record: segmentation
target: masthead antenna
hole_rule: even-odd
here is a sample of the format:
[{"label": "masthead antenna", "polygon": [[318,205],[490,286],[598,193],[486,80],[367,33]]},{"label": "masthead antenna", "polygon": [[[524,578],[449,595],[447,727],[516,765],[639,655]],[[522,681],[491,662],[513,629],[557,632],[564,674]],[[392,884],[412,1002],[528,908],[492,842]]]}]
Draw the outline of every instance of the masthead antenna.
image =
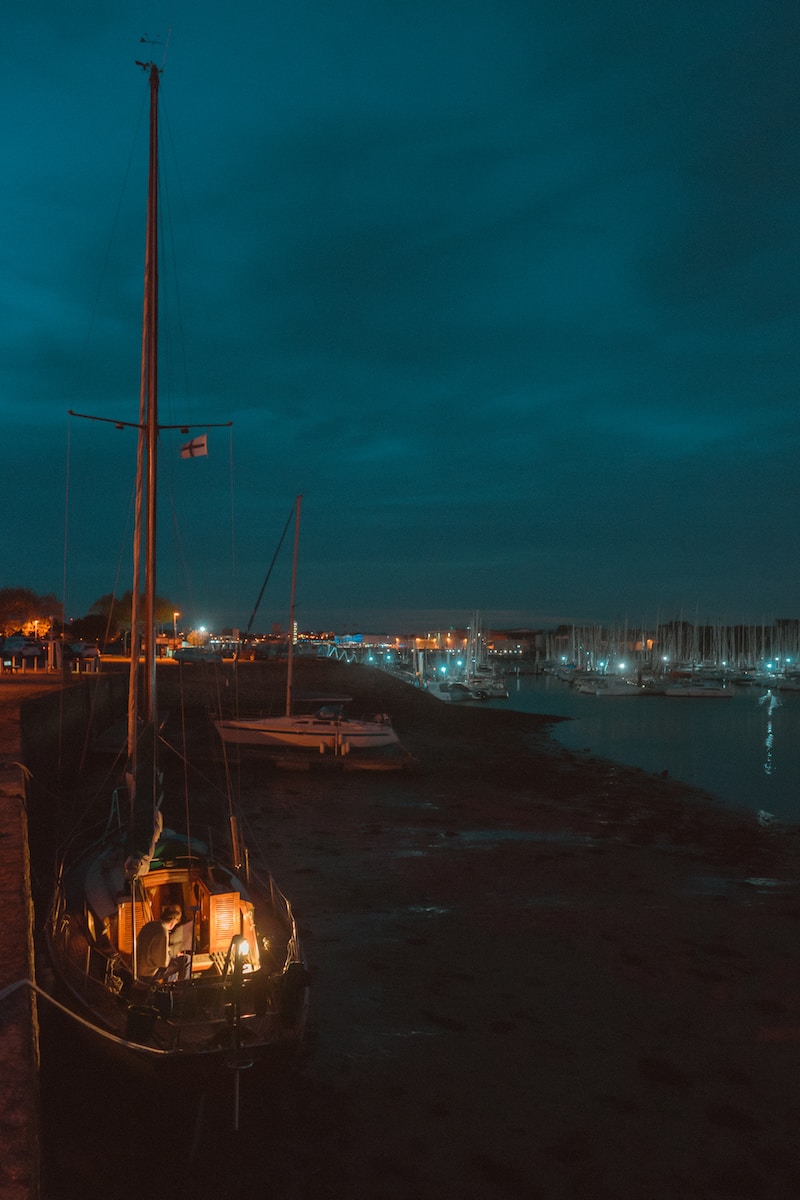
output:
[{"label": "masthead antenna", "polygon": [[[163,46],[164,50],[161,67],[159,69],[159,73],[163,72],[164,65],[166,58],[167,48],[171,32],[171,28],[168,32],[166,42],[159,39],[151,39],[146,36],[140,37],[140,44],[144,44],[152,46]],[[147,69],[156,64],[149,62],[142,62],[136,59],[136,65],[140,65],[143,69]]]}]

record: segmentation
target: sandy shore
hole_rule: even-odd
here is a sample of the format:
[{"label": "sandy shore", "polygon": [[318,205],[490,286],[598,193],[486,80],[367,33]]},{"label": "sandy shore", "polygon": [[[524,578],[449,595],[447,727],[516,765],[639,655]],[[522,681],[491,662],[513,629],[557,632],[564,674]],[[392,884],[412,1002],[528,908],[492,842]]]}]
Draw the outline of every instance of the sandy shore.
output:
[{"label": "sandy shore", "polygon": [[[378,672],[351,666],[300,663],[298,687],[346,689],[362,710],[388,711],[417,768],[401,772],[278,771],[256,758],[228,765],[235,789],[275,876],[296,907],[313,984],[308,1038],[300,1061],[278,1104],[244,1077],[240,1133],[215,1132],[236,1154],[202,1154],[181,1153],[180,1184],[203,1196],[248,1190],[286,1200],[356,1197],[371,1200],[619,1198],[666,1200],[693,1197],[789,1198],[800,1193],[800,949],[800,856],[795,832],[760,828],[751,816],[731,814],[672,782],[599,760],[572,756],[548,739],[545,718],[444,704]],[[189,707],[210,778],[225,772],[199,708],[206,682],[196,675]],[[255,665],[237,686],[240,703],[282,691],[278,671]],[[87,1170],[78,1146],[68,1167],[78,1186]],[[118,1163],[135,1153],[135,1141],[118,1147]],[[220,694],[232,701],[231,681]]]}]

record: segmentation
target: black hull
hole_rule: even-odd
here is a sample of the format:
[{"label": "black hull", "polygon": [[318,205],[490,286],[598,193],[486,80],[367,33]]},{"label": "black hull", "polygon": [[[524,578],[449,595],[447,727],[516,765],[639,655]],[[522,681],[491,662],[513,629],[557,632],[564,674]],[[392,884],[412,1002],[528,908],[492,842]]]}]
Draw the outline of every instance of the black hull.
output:
[{"label": "black hull", "polygon": [[[186,853],[186,839],[168,830],[158,843],[148,869],[133,883],[133,898],[123,888],[122,856],[117,841],[90,851],[61,873],[46,928],[46,943],[56,999],[71,1013],[76,1027],[110,1055],[151,1070],[172,1063],[187,1073],[195,1062],[203,1072],[214,1062],[226,1067],[255,1061],[271,1050],[302,1041],[309,986],[291,907],[273,883],[245,885],[235,871],[204,855]],[[136,973],[136,925],[156,917],[164,903],[177,900],[191,916],[179,930],[176,949],[192,966],[173,979],[138,979]]]}]

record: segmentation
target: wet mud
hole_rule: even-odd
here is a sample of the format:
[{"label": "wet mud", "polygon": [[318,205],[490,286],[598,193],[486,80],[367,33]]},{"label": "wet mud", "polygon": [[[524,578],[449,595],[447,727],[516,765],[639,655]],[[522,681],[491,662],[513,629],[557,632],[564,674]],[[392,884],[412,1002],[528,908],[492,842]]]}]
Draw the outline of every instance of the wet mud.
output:
[{"label": "wet mud", "polygon": [[560,749],[547,737],[547,718],[446,704],[363,667],[300,662],[298,687],[347,690],[359,711],[387,711],[416,766],[404,771],[280,770],[261,755],[225,760],[210,731],[209,710],[221,703],[279,705],[280,667],[245,663],[238,673],[176,668],[164,689],[174,725],[187,729],[194,785],[208,806],[230,786],[244,813],[249,843],[259,849],[294,905],[313,982],[307,1041],[292,1067],[240,1078],[239,1129],[233,1130],[233,1081],[208,1080],[181,1092],[128,1076],[58,1036],[45,1043],[46,1200],[93,1194],[125,1198],[153,1188],[204,1197],[250,1193],[292,1200],[357,1197],[367,1200],[439,1200],[721,1197],[780,1200],[800,1191],[800,1097],[800,849],[795,829],[761,828],[752,813],[732,813],[671,781]]}]

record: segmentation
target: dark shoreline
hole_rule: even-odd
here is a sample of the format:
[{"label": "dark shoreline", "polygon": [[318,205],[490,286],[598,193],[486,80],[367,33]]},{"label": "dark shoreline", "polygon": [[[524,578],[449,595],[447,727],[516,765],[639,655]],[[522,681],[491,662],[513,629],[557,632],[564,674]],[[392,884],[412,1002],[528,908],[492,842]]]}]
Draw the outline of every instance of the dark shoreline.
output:
[{"label": "dark shoreline", "polygon": [[[630,836],[638,843],[674,841],[676,847],[707,842],[718,853],[724,844],[735,851],[737,861],[787,854],[790,860],[800,846],[800,826],[777,824],[765,835],[752,812],[725,804],[709,793],[663,774],[659,775],[597,755],[565,748],[549,735],[550,728],[570,718],[463,704],[450,705],[382,670],[330,660],[302,659],[294,665],[296,694],[334,692],[352,696],[352,713],[388,712],[405,748],[426,778],[467,779],[472,790],[479,780],[504,792],[503,822],[513,816],[527,823],[584,822],[604,828],[607,836]],[[230,698],[230,707],[246,712],[283,710],[286,664],[242,664],[222,689],[206,680],[185,678],[182,704],[201,732],[203,752],[217,757],[216,735],[202,715]],[[267,756],[242,757],[247,770],[268,771]],[[175,704],[176,677],[168,674],[161,695]]]},{"label": "dark shoreline", "polygon": [[[800,1065],[800,858],[796,830],[768,829],[671,780],[564,750],[547,736],[555,718],[445,704],[388,675],[363,667],[299,661],[297,689],[333,687],[354,696],[354,710],[388,712],[417,769],[398,772],[282,771],[254,756],[226,764],[210,731],[207,709],[226,703],[280,708],[284,667],[251,663],[214,673],[195,667],[164,671],[161,691],[175,724],[185,719],[211,791],[229,776],[252,834],[296,910],[313,981],[308,1039],[301,1060],[277,1097],[243,1080],[243,1128],[232,1144],[223,1102],[211,1125],[209,1097],[199,1143],[214,1154],[187,1155],[162,1181],[203,1198],[259,1188],[282,1200],[505,1200],[622,1200],[747,1196],[751,1200],[787,1200],[800,1186],[796,1076]],[[115,1146],[116,1163],[133,1171],[141,1143],[139,1134]],[[182,1148],[196,1140],[196,1096],[180,1113]],[[72,1140],[68,1152],[76,1185],[89,1167]],[[115,1193],[103,1176],[104,1195],[130,1196],[124,1177]]]}]

